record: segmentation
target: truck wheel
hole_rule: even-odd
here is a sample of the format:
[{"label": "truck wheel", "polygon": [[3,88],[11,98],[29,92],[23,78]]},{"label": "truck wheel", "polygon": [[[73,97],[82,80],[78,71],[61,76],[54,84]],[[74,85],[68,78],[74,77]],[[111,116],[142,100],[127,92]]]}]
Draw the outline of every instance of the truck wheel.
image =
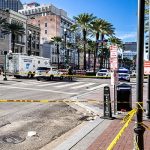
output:
[{"label": "truck wheel", "polygon": [[53,80],[53,76],[49,76],[51,77],[48,79]]},{"label": "truck wheel", "polygon": [[60,80],[63,80],[63,76],[60,76]]},{"label": "truck wheel", "polygon": [[30,79],[32,78],[32,72],[29,72],[27,77]]},{"label": "truck wheel", "polygon": [[40,81],[40,79],[41,78],[37,77],[37,81]]}]

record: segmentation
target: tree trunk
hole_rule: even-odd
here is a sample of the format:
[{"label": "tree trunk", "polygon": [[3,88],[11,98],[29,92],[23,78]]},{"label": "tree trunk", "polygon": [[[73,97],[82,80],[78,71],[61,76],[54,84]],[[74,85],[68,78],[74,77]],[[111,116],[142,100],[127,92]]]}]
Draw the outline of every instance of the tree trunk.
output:
[{"label": "tree trunk", "polygon": [[15,51],[15,34],[12,33],[12,53],[16,52]]},{"label": "tree trunk", "polygon": [[99,38],[99,33],[96,33],[96,49],[94,53],[94,67],[93,65],[94,69],[94,73],[96,70],[96,61],[98,49],[98,44],[99,46],[98,42]]},{"label": "tree trunk", "polygon": [[88,50],[88,68],[90,71],[90,50]]},{"label": "tree trunk", "polygon": [[80,50],[79,49],[77,50],[78,54],[78,69],[80,69]]},{"label": "tree trunk", "polygon": [[101,55],[100,60],[100,69],[104,68],[103,67],[103,58],[104,60],[103,51],[103,45],[104,35],[102,33],[101,38],[102,41],[101,46],[101,53],[100,57]]},{"label": "tree trunk", "polygon": [[86,70],[86,31],[87,30],[83,29],[83,34],[84,46],[84,70]]},{"label": "tree trunk", "polygon": [[59,68],[59,44],[57,44],[57,55],[58,59],[57,57],[58,61],[58,70]]}]

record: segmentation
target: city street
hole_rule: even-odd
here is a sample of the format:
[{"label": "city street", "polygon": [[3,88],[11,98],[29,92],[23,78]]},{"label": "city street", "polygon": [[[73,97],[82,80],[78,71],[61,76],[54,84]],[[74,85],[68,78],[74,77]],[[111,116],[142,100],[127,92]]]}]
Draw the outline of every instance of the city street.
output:
[{"label": "city street", "polygon": [[[0,105],[0,116],[1,120],[0,125],[0,137],[1,149],[9,149],[13,150],[37,149],[42,147],[53,140],[57,138],[62,134],[66,132],[75,127],[84,121],[83,117],[90,116],[89,110],[99,114],[99,104],[87,103],[78,103],[77,105],[73,103],[53,103],[14,103],[8,103],[2,102]],[[105,85],[109,84],[110,80],[90,79],[77,79],[71,82],[65,81],[48,81],[50,82],[32,80],[26,79],[16,79],[8,76],[8,81],[3,81],[3,77],[1,76],[0,84],[1,86],[0,94],[1,100],[50,100],[85,100],[92,99],[100,101],[100,97],[93,94],[95,90],[100,89],[102,90]],[[28,136],[30,131],[36,132],[36,135],[32,136],[33,137]],[[89,96],[93,95],[93,97]]]},{"label": "city street", "polygon": [[[58,138],[59,136],[82,123],[87,116],[92,116],[91,113],[97,115],[102,115],[103,101],[103,87],[107,85],[111,87],[111,96],[113,101],[113,88],[110,85],[110,79],[96,79],[84,78],[76,79],[72,82],[64,81],[49,81],[49,82],[25,79],[16,79],[8,76],[8,81],[3,81],[2,75],[1,77],[0,83],[1,87],[0,94],[1,100],[56,100],[57,102],[41,103],[15,103],[17,102],[8,103],[4,102],[0,103],[0,116],[1,120],[0,125],[0,137],[1,149],[11,148],[11,150],[23,150],[28,149],[33,150],[42,147],[53,140]],[[132,79],[132,82],[128,83],[132,85],[132,97],[134,103],[135,101],[135,79]],[[69,103],[58,102],[59,100],[64,100],[85,101],[83,102],[73,103]],[[88,100],[94,100],[98,103],[85,103]],[[36,132],[34,136],[27,135],[31,132],[30,131]],[[145,82],[144,88],[147,87]],[[146,100],[146,93],[145,96],[145,102]],[[135,105],[135,103],[132,104]]]}]

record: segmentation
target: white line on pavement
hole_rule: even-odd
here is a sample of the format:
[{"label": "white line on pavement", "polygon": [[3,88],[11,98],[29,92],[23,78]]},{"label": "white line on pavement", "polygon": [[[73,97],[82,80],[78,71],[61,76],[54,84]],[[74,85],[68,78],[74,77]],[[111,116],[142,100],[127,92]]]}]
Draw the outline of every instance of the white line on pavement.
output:
[{"label": "white line on pavement", "polygon": [[39,89],[29,88],[17,87],[11,86],[7,87],[9,86],[3,86],[3,85],[0,87],[11,89],[18,89],[27,90],[36,91],[49,92],[58,93],[63,94],[74,95],[79,93],[73,93],[67,92],[57,91],[49,90]]},{"label": "white line on pavement", "polygon": [[90,86],[96,83],[87,83],[89,84],[85,84],[77,86],[71,87],[71,89],[76,89],[88,86]]},{"label": "white line on pavement", "polygon": [[56,86],[55,87],[59,88],[63,87],[72,86],[79,84],[83,84],[85,82],[80,82],[72,83],[74,82],[69,82],[68,84]]},{"label": "white line on pavement", "polygon": [[45,86],[50,85],[53,85],[51,86],[63,83],[64,84],[63,82],[51,83],[46,83],[46,84],[41,82],[40,85],[36,85],[41,87]]},{"label": "white line on pavement", "polygon": [[100,88],[101,88],[108,85],[109,84],[102,84],[98,86],[97,86],[87,89],[85,89],[89,91],[94,90]]}]

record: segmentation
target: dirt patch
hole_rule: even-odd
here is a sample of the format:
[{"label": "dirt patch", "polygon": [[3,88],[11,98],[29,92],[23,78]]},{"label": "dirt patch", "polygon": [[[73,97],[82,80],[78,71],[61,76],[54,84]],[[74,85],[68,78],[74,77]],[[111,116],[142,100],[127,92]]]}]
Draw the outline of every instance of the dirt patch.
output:
[{"label": "dirt patch", "polygon": [[[24,139],[26,139],[20,143],[15,144],[13,143],[14,139],[15,138],[6,138],[5,142],[6,141],[13,141],[11,142],[7,142],[1,143],[1,150],[26,150],[30,149],[31,150],[35,150],[39,149],[54,140],[61,136],[63,134],[72,129],[81,123],[83,122],[80,119],[82,115],[82,114],[79,113],[74,109],[68,105],[64,103],[52,105],[45,105],[45,107],[38,109],[34,110],[32,113],[23,116],[24,122],[26,121],[27,122],[21,125],[23,126],[17,126],[16,124],[16,128],[10,129],[9,128],[9,133],[11,135],[18,135]],[[27,133],[30,131],[34,131],[36,132],[36,136],[27,137]],[[6,131],[6,133],[1,133],[4,137],[9,134]],[[18,124],[20,121],[22,120],[18,120]],[[13,122],[10,123],[13,124]]]}]

